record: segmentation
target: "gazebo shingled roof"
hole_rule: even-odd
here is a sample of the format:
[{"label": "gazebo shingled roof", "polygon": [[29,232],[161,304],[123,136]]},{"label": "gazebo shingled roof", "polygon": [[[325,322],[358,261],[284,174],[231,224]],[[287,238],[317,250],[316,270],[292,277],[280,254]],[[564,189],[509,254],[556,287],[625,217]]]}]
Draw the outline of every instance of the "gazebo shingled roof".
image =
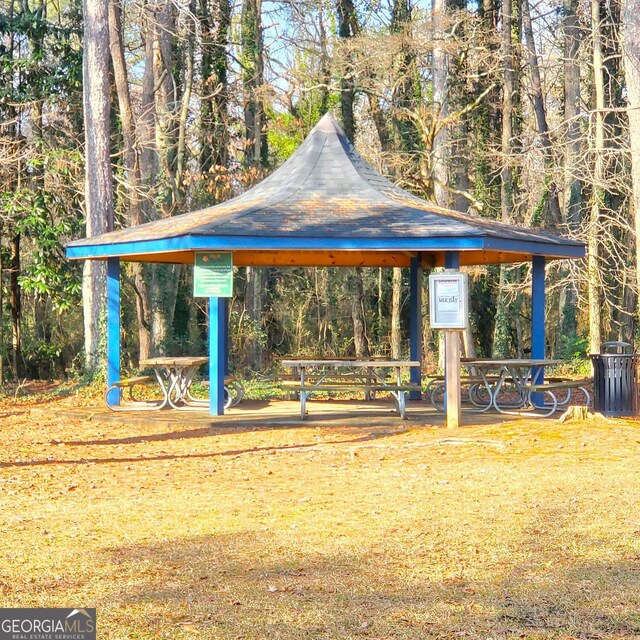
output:
[{"label": "gazebo shingled roof", "polygon": [[411,258],[420,252],[424,266],[443,266],[445,251],[460,251],[460,264],[480,264],[529,260],[536,255],[552,258],[576,258],[584,255],[584,244],[535,229],[522,228],[439,207],[399,188],[370,166],[357,152],[331,114],[325,114],[294,154],[278,169],[252,189],[226,202],[198,211],[74,241],[67,245],[67,257],[81,259],[117,257],[131,261],[193,263],[193,252],[200,250],[233,250],[235,265],[378,266],[408,266]]}]

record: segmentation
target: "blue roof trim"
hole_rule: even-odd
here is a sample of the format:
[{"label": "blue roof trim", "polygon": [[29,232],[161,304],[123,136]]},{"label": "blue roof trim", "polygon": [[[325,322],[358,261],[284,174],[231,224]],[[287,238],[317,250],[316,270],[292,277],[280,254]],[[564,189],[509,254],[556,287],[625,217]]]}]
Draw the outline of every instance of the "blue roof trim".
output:
[{"label": "blue roof trim", "polygon": [[382,250],[420,251],[449,250],[488,250],[565,257],[582,257],[586,254],[584,245],[570,241],[566,244],[549,242],[506,240],[475,236],[443,238],[347,238],[273,237],[199,236],[188,235],[172,238],[125,243],[114,243],[99,245],[80,245],[66,246],[66,256],[71,259],[104,258],[118,256],[125,258],[129,255],[149,254],[193,250],[334,250]]},{"label": "blue roof trim", "polygon": [[489,238],[484,238],[484,249],[489,250],[519,253],[531,253],[535,255],[546,256],[562,256],[574,258],[580,258],[586,256],[586,248],[584,244],[579,242],[567,239],[562,243],[556,243],[533,240],[529,241]]}]

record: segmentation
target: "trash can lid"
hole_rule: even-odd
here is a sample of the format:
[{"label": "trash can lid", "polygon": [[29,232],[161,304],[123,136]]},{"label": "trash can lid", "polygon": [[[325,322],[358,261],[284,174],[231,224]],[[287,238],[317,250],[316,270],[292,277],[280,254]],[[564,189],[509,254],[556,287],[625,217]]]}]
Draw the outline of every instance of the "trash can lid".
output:
[{"label": "trash can lid", "polygon": [[620,341],[611,341],[602,343],[601,347],[604,354],[609,350],[615,349],[615,353],[625,353],[625,350],[631,348],[631,344],[626,342]]}]

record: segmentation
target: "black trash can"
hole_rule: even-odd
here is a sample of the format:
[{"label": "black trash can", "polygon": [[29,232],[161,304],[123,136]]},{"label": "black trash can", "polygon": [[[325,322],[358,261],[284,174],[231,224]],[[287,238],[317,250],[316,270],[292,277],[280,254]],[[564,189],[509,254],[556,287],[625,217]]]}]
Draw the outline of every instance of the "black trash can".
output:
[{"label": "black trash can", "polygon": [[594,409],[607,416],[621,417],[638,415],[639,411],[638,394],[638,383],[640,359],[640,354],[630,353],[624,353],[631,348],[630,344],[623,342],[607,342],[602,345],[604,353],[590,355],[593,369],[594,393]]}]

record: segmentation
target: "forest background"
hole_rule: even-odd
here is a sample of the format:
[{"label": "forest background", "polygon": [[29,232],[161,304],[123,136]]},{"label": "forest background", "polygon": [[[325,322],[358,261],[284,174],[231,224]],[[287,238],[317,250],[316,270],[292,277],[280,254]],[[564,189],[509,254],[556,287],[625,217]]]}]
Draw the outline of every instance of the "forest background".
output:
[{"label": "forest background", "polygon": [[[554,357],[582,359],[609,338],[637,342],[640,198],[640,0],[432,0],[83,0],[0,0],[0,379],[55,378],[100,366],[104,321],[104,265],[66,261],[63,246],[71,239],[191,211],[221,202],[249,188],[286,160],[325,111],[332,110],[363,157],[400,186],[440,205],[519,225],[544,228],[586,242],[589,256],[581,262],[551,262],[547,269],[547,352]],[[231,311],[231,356],[234,367],[247,373],[268,371],[281,355],[407,355],[408,273],[404,269],[261,268],[237,268]],[[125,264],[123,278],[123,359],[127,369],[149,355],[206,353],[207,301],[192,298],[192,270],[181,266]],[[530,271],[527,264],[470,268],[471,327],[464,340],[468,355],[526,356],[530,340]],[[436,366],[440,340],[425,322],[424,362]]]}]

